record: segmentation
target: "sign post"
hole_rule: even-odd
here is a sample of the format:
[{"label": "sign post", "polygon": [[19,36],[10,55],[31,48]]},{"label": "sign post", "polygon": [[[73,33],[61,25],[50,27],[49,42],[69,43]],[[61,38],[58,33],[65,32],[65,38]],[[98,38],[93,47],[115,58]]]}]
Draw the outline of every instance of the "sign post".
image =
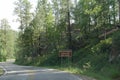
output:
[{"label": "sign post", "polygon": [[59,56],[61,59],[61,67],[62,65],[62,58],[68,58],[68,63],[70,63],[70,59],[72,56],[72,50],[62,50],[60,51],[59,52]]}]

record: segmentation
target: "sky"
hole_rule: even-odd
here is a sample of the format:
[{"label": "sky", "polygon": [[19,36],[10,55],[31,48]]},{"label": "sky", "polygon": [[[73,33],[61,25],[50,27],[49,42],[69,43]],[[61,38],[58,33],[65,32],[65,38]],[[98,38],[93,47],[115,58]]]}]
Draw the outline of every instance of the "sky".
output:
[{"label": "sky", "polygon": [[[14,15],[14,9],[15,7],[14,2],[18,0],[0,0],[0,20],[4,18],[8,20],[9,24],[13,30],[14,30],[18,31],[19,23],[15,21],[17,17],[17,16]],[[34,10],[37,0],[29,0],[33,6],[33,8]]]}]

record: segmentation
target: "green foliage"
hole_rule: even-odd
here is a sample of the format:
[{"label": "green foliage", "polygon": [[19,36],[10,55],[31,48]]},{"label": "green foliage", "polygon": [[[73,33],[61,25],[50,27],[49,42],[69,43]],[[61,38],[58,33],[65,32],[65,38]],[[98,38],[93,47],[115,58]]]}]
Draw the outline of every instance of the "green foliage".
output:
[{"label": "green foliage", "polygon": [[117,52],[119,53],[120,51],[120,31],[119,31],[115,33],[114,34],[112,40],[112,46],[116,51]]},{"label": "green foliage", "polygon": [[100,54],[103,53],[101,54],[109,53],[111,48],[110,48],[112,43],[112,39],[110,37],[109,39],[103,40],[100,41],[100,43],[96,45],[91,48],[92,53],[96,54]]},{"label": "green foliage", "polygon": [[11,58],[13,58],[15,53],[15,41],[16,37],[15,36],[16,32],[12,31],[10,28],[10,26],[7,20],[6,19],[2,19],[1,21],[0,30],[0,61],[6,61],[6,59]]},{"label": "green foliage", "polygon": [[[20,0],[16,2],[16,7],[15,12],[19,19],[20,24],[20,30],[17,42],[17,48],[18,46],[16,57],[16,62],[20,64],[30,65],[45,66],[60,66],[61,62],[60,57],[59,59],[58,54],[59,50],[68,48],[68,43],[71,38],[72,49],[73,51],[72,63],[68,64],[68,59],[66,58],[62,58],[64,66],[62,65],[64,67],[69,66],[68,70],[72,71],[76,73],[81,73],[93,76],[99,79],[103,80],[105,79],[101,76],[104,76],[106,80],[107,80],[107,77],[111,77],[108,80],[112,77],[109,76],[114,76],[118,74],[117,70],[120,68],[113,69],[113,67],[108,62],[108,57],[110,52],[111,46],[117,47],[119,51],[119,33],[117,33],[118,35],[113,36],[112,40],[111,35],[107,36],[106,40],[101,40],[99,39],[99,35],[104,34],[105,30],[107,31],[111,30],[116,26],[112,26],[114,25],[118,22],[117,19],[118,14],[117,1],[115,0],[79,0],[74,6],[71,0],[53,0],[50,4],[48,0],[38,0],[36,9],[35,13],[33,17],[31,17],[30,12],[31,7],[29,1],[27,0]],[[69,31],[72,36],[68,36],[68,25],[70,29]],[[108,71],[107,72],[107,67],[112,70]],[[104,71],[108,74],[106,74],[102,75]],[[69,26],[69,21],[74,23],[71,23]],[[118,63],[115,67],[120,65]],[[70,38],[69,40],[67,39]]]},{"label": "green foliage", "polygon": [[23,30],[27,27],[28,27],[31,20],[32,13],[30,11],[32,7],[31,3],[27,0],[16,0],[18,1],[14,1],[16,2],[14,3],[16,7],[15,6],[14,13],[18,16],[17,21],[21,22],[20,23],[20,27],[18,27],[22,30]]}]

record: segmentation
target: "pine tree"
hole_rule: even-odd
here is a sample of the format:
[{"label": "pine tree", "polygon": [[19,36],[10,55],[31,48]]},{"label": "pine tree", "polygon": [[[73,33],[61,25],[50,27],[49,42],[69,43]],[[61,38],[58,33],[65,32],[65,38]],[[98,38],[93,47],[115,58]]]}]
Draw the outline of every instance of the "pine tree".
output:
[{"label": "pine tree", "polygon": [[12,43],[9,42],[10,38],[9,34],[10,28],[10,26],[7,20],[8,19],[3,19],[1,20],[0,31],[0,56],[1,54],[0,58],[1,56],[0,60],[3,61],[5,61],[7,59],[8,55],[12,55],[11,51],[10,53],[9,50],[10,46],[11,48],[10,44]]},{"label": "pine tree", "polygon": [[19,16],[18,17],[17,19],[20,23],[20,27],[19,27],[22,32],[26,27],[28,27],[30,22],[32,18],[32,13],[30,11],[32,7],[32,6],[28,0],[19,0],[14,3],[16,6],[14,10],[15,15]]}]

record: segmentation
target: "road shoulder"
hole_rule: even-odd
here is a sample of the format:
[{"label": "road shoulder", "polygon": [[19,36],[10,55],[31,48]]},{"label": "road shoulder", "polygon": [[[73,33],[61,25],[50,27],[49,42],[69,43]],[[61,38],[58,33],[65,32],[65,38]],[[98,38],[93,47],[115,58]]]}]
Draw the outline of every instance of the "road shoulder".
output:
[{"label": "road shoulder", "polygon": [[4,74],[5,71],[4,70],[1,66],[0,68],[0,76]]},{"label": "road shoulder", "polygon": [[78,74],[73,74],[81,78],[83,79],[81,80],[98,80],[87,76]]}]

